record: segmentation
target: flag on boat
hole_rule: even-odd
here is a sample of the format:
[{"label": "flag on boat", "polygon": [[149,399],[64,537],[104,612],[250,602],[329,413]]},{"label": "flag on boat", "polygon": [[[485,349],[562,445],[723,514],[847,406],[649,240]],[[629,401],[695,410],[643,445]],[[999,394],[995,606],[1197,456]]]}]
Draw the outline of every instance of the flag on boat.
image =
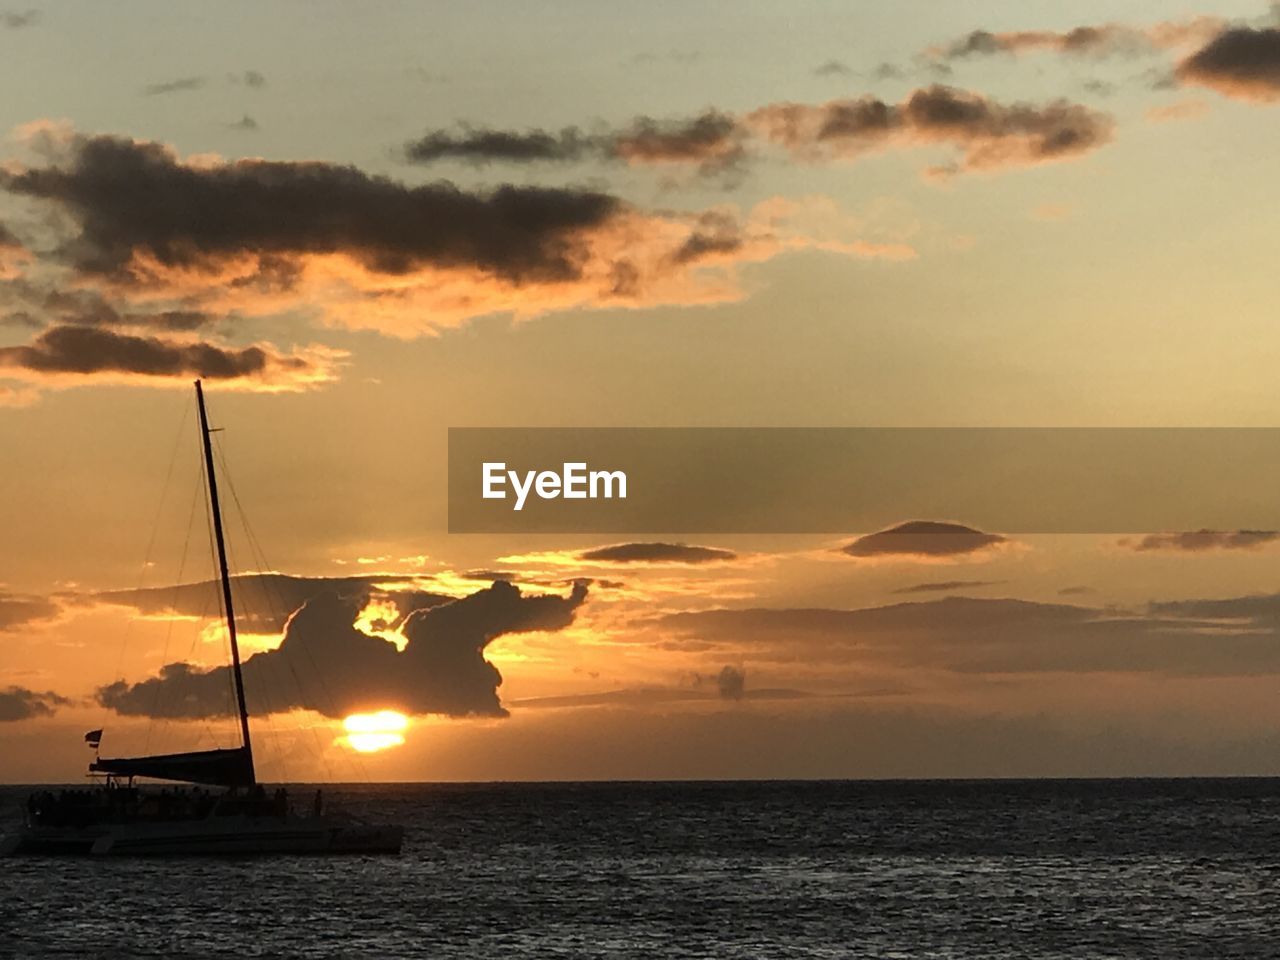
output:
[{"label": "flag on boat", "polygon": [[98,729],[86,733],[84,737],[85,742],[93,748],[97,749],[103,736],[103,729]]}]

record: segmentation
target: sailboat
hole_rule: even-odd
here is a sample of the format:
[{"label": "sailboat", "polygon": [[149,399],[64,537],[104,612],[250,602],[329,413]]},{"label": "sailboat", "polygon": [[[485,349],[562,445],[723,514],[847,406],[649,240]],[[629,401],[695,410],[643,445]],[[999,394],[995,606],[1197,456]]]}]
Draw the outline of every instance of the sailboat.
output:
[{"label": "sailboat", "polygon": [[[95,758],[88,770],[105,781],[94,789],[35,793],[28,800],[24,825],[17,834],[0,840],[0,854],[75,854],[100,856],[314,854],[396,854],[402,849],[402,826],[369,824],[342,813],[324,812],[319,790],[306,811],[295,810],[283,786],[269,794],[256,776],[249,714],[244,689],[231,585],[208,419],[200,380],[195,383],[201,437],[239,723],[240,746],[201,751],[137,757]],[[145,790],[135,785],[135,777],[192,785],[190,789]],[[93,731],[85,740],[97,747],[102,731]]]}]

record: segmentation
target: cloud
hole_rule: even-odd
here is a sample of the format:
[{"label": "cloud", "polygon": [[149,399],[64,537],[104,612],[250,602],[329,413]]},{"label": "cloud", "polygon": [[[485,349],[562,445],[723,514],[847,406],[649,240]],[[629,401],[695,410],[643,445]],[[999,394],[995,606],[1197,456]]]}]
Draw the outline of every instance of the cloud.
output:
[{"label": "cloud", "polygon": [[246,320],[296,309],[333,324],[409,337],[451,327],[478,316],[504,314],[523,319],[562,309],[722,303],[742,298],[737,268],[794,249],[822,249],[860,258],[915,256],[905,244],[814,238],[767,202],[746,213],[727,207],[699,212],[646,212],[598,190],[513,186],[467,191],[443,181],[412,186],[333,163],[180,158],[164,145],[110,136],[86,136],[42,123],[25,134],[40,162],[0,168],[0,188],[47,205],[48,221],[65,223],[58,240],[45,245],[39,268],[67,274],[44,282],[59,289],[92,288],[111,301],[128,300],[133,314],[181,310]]},{"label": "cloud", "polygon": [[23,325],[39,328],[58,325],[67,325],[168,331],[190,331],[214,324],[217,318],[206,312],[188,309],[166,309],[143,312],[129,312],[127,307],[114,303],[94,289],[45,289],[33,284],[23,284],[20,289],[9,291],[11,299],[28,307],[22,314],[28,319]]},{"label": "cloud", "polygon": [[[334,718],[362,710],[393,708],[416,714],[505,716],[496,691],[503,678],[483,654],[486,646],[500,636],[522,632],[559,630],[571,624],[588,591],[584,584],[576,584],[569,596],[522,596],[517,586],[501,581],[472,595],[410,612],[399,627],[405,647],[365,633],[354,626],[367,598],[364,594],[325,593],[308,600],[289,620],[279,648],[252,655],[243,665],[249,708],[258,715],[304,707]],[[188,663],[170,663],[156,676],[132,685],[122,681],[98,689],[99,703],[122,714],[196,719],[228,713],[229,667],[202,670]],[[283,678],[294,678],[293,690],[282,689]]]},{"label": "cloud", "polygon": [[284,355],[263,344],[234,349],[201,340],[184,340],[128,334],[86,326],[57,326],[44,330],[29,344],[0,348],[0,375],[65,385],[74,382],[136,383],[145,380],[176,380],[184,383],[197,376],[251,389],[271,391],[296,390],[334,380],[335,353],[315,348],[305,352]]},{"label": "cloud", "polygon": [[37,622],[51,619],[57,616],[60,610],[59,605],[50,599],[43,597],[10,593],[0,590],[0,632],[13,630]]},{"label": "cloud", "polygon": [[947,61],[1002,54],[1017,54],[1028,51],[1045,50],[1064,54],[1100,58],[1120,55],[1129,56],[1203,41],[1223,28],[1225,21],[1216,17],[1202,16],[1183,21],[1167,21],[1144,27],[1115,23],[1079,26],[1065,31],[1047,30],[1026,30],[1002,32],[976,30],[952,42],[930,48],[925,54],[929,59]]},{"label": "cloud", "polygon": [[[508,703],[513,708],[544,708],[623,707],[642,708],[650,706],[686,702],[705,702],[715,699],[759,701],[799,700],[812,697],[807,691],[788,688],[757,688],[742,691],[740,696],[725,696],[720,693],[719,681],[725,670],[736,672],[735,668],[726,667],[719,675],[696,675],[693,686],[645,686],[625,688],[595,693],[561,695],[521,699]],[[710,682],[717,688],[715,693],[710,693],[703,688]]]},{"label": "cloud", "polygon": [[1255,594],[1251,595],[1213,599],[1193,599],[1153,602],[1147,606],[1151,615],[1158,616],[1168,616],[1184,618],[1200,618],[1213,621],[1230,620],[1246,621],[1259,626],[1271,627],[1280,624],[1280,594]]},{"label": "cloud", "polygon": [[[353,577],[302,577],[276,573],[257,573],[232,576],[232,588],[238,626],[251,633],[277,633],[284,629],[291,615],[312,599],[332,594],[360,598],[362,603],[387,601],[397,609],[401,618],[416,610],[453,601],[453,597],[405,587],[406,578],[396,575],[380,575]],[[171,586],[94,593],[84,598],[91,601],[128,606],[147,616],[205,617],[220,609],[221,581],[208,580]],[[391,629],[399,628],[400,620],[389,623]]]},{"label": "cloud", "polygon": [[1250,102],[1269,103],[1280,99],[1280,28],[1271,27],[1256,29],[1242,26],[1225,30],[1177,66],[1176,78],[1184,84],[1194,84],[1210,88],[1225,96]]},{"label": "cloud", "polygon": [[1197,531],[1163,533],[1147,535],[1135,542],[1122,541],[1122,545],[1127,546],[1136,551],[1167,551],[1200,552],[1212,550],[1247,550],[1256,549],[1280,539],[1280,532],[1255,530],[1221,531],[1202,529]]},{"label": "cloud", "polygon": [[[1112,610],[1011,599],[986,599],[959,597],[848,610],[834,609],[766,608],[693,611],[665,615],[656,624],[669,649],[688,649],[705,655],[746,656],[758,664],[839,665],[865,671],[945,671],[962,674],[1091,673],[1155,673],[1184,676],[1254,676],[1280,674],[1280,598],[1272,597],[1240,601],[1154,604],[1144,613],[1125,614]],[[1222,617],[1256,614],[1257,622],[1223,623]]]},{"label": "cloud", "polygon": [[229,128],[252,132],[259,130],[259,125],[255,119],[248,114],[244,114],[240,120],[233,123],[229,124]]},{"label": "cloud", "polygon": [[566,127],[557,134],[538,129],[522,131],[508,131],[462,125],[455,131],[434,130],[405,145],[405,157],[412,162],[426,164],[442,160],[459,160],[479,165],[495,162],[521,162],[542,161],[565,162],[583,160],[600,149],[597,139],[583,134],[575,127]]},{"label": "cloud", "polygon": [[725,665],[716,677],[718,691],[721,698],[731,700],[741,700],[745,694],[746,676],[745,670],[729,665]]},{"label": "cloud", "polygon": [[8,11],[0,13],[0,25],[8,29],[20,29],[32,26],[39,22],[40,14],[39,10],[30,9],[23,11]]},{"label": "cloud", "polygon": [[81,231],[63,252],[79,271],[144,285],[171,270],[219,273],[228,259],[247,255],[257,259],[273,255],[346,253],[370,270],[391,275],[404,274],[423,264],[476,267],[513,281],[573,279],[579,270],[573,231],[602,224],[619,211],[617,199],[595,192],[505,186],[489,194],[468,194],[446,183],[409,187],[338,165],[254,160],[205,164],[183,163],[163,145],[108,136],[73,137],[66,164],[6,173],[1,183],[11,193],[55,202],[76,220]]},{"label": "cloud", "polygon": [[840,548],[842,553],[858,558],[899,557],[923,559],[942,559],[974,554],[1007,543],[1007,538],[955,523],[917,520],[905,522],[893,527],[860,537]]},{"label": "cloud", "polygon": [[1077,158],[1089,154],[1112,139],[1114,124],[1109,116],[1062,99],[1039,105],[1023,103],[1004,105],[978,94],[941,85],[914,90],[902,103],[892,104],[871,96],[831,101],[820,105],[777,103],[749,113],[746,121],[765,138],[788,149],[797,159],[814,162],[856,158],[876,149],[944,144],[960,150],[959,160],[930,172],[942,174],[983,171],[1029,166]]},{"label": "cloud", "polygon": [[256,70],[246,70],[241,73],[229,75],[229,78],[232,83],[241,84],[253,89],[260,89],[266,86],[267,82],[266,77],[260,72]]},{"label": "cloud", "polygon": [[52,692],[38,692],[16,686],[0,689],[0,722],[9,722],[53,715],[58,707],[69,705],[71,701]]},{"label": "cloud", "polygon": [[588,159],[616,160],[638,165],[667,164],[686,164],[699,167],[704,173],[724,170],[743,158],[742,132],[733,116],[712,109],[692,118],[665,121],[639,116],[629,126],[612,131],[587,134],[572,125],[555,132],[542,129],[499,130],[461,125],[453,130],[434,129],[405,145],[405,157],[412,162],[425,164],[443,160],[458,160],[481,166],[488,163],[577,162]]},{"label": "cloud", "polygon": [[952,580],[948,581],[927,582],[910,585],[890,591],[895,594],[911,594],[945,592],[998,585],[1006,581],[974,580]]},{"label": "cloud", "polygon": [[468,127],[431,131],[405,146],[406,158],[423,164],[450,158],[476,164],[495,162],[575,162],[587,159],[620,160],[635,165],[685,165],[706,174],[739,171],[756,138],[780,145],[807,163],[849,159],[873,149],[900,148],[942,143],[962,148],[962,160],[941,172],[963,172],[1023,166],[1066,159],[1090,152],[1111,139],[1113,124],[1108,116],[1061,99],[1044,105],[1002,105],[975,93],[938,85],[915,90],[899,105],[868,96],[816,105],[792,103],[769,104],[740,117],[712,108],[692,118],[661,121],[642,116],[623,129],[587,134],[573,126],[555,132],[539,129],[519,131]]},{"label": "cloud", "polygon": [[628,564],[633,563],[658,564],[699,564],[725,562],[737,559],[737,554],[727,549],[678,543],[648,542],[630,542],[616,544],[582,551],[577,554],[578,559],[583,561]]},{"label": "cloud", "polygon": [[814,74],[821,77],[836,76],[848,76],[853,74],[852,69],[842,61],[832,59],[824,62],[814,69]]},{"label": "cloud", "polygon": [[716,110],[708,110],[690,120],[660,121],[647,117],[637,118],[630,127],[614,135],[611,146],[612,155],[634,164],[692,163],[705,171],[721,170],[732,166],[743,158],[742,133],[734,116]]},{"label": "cloud", "polygon": [[143,88],[143,94],[149,96],[169,94],[169,93],[190,91],[202,88],[206,82],[206,78],[199,76],[193,76],[149,85]]}]

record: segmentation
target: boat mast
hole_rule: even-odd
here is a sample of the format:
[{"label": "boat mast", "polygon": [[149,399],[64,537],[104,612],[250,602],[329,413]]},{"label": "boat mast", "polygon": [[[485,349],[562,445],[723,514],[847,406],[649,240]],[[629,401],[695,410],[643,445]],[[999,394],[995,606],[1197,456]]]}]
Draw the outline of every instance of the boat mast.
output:
[{"label": "boat mast", "polygon": [[238,644],[230,581],[222,522],[217,490],[211,440],[201,382],[196,379],[195,384],[211,508],[219,566],[224,608],[230,643],[234,681],[243,745],[246,754],[251,784],[256,782],[253,764],[251,740]]}]

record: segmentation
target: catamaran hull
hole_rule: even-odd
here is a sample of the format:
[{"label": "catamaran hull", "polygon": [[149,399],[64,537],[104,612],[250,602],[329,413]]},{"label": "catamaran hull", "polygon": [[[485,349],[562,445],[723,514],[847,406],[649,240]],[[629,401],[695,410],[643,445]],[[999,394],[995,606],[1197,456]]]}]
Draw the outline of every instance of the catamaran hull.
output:
[{"label": "catamaran hull", "polygon": [[401,827],[338,823],[325,818],[292,818],[281,820],[238,818],[211,818],[199,821],[103,825],[90,828],[32,828],[0,842],[0,855],[144,856],[231,856],[335,854],[340,855],[373,854],[399,854],[404,835]]}]

